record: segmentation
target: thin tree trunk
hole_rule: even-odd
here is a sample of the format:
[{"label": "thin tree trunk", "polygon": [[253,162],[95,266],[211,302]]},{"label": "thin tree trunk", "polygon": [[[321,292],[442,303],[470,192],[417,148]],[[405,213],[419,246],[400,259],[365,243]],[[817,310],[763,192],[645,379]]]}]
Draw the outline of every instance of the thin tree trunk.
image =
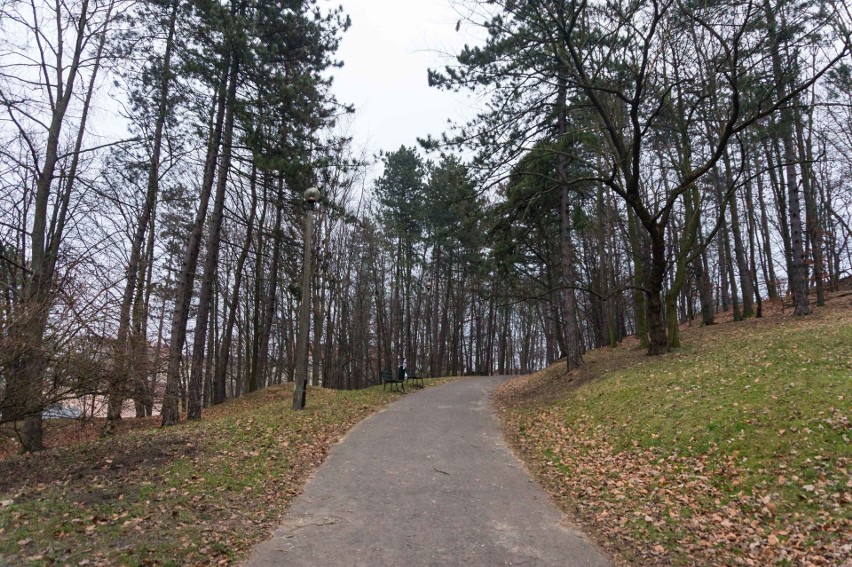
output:
[{"label": "thin tree trunk", "polygon": [[214,286],[214,294],[213,305],[209,312],[209,317],[207,339],[206,356],[204,360],[204,375],[201,404],[204,409],[210,406],[212,396],[213,368],[216,357],[217,331],[218,295]]},{"label": "thin tree trunk", "polygon": [[[810,314],[807,286],[805,256],[803,247],[800,198],[797,180],[796,163],[797,159],[794,142],[793,122],[794,118],[791,108],[788,104],[780,110],[780,135],[784,150],[787,190],[787,204],[789,209],[790,242],[791,248],[789,284],[794,300],[794,314],[798,316]],[[764,0],[767,28],[771,45],[771,57],[774,77],[778,90],[778,99],[784,99],[789,94],[787,89],[790,78],[785,76],[782,66],[780,41],[773,7],[768,0]]]},{"label": "thin tree trunk", "polygon": [[136,285],[138,270],[145,233],[149,228],[149,219],[153,215],[159,189],[160,162],[162,150],[162,139],[168,111],[168,100],[171,82],[171,60],[174,47],[174,38],[179,2],[173,0],[169,18],[167,37],[163,58],[159,88],[157,93],[158,101],[157,117],[155,121],[152,141],[153,145],[149,164],[146,197],[131,244],[129,261],[127,266],[125,286],[120,306],[115,355],[116,365],[116,375],[112,376],[108,396],[107,424],[105,432],[111,431],[111,423],[119,418],[124,397],[124,393],[121,381],[129,372],[131,346],[127,342],[130,323],[131,306]]},{"label": "thin tree trunk", "polygon": [[219,163],[213,209],[208,229],[206,253],[200,290],[193,344],[193,349],[188,388],[188,407],[187,420],[201,419],[202,403],[203,368],[207,338],[208,324],[219,256],[227,183],[231,162],[237,86],[239,75],[239,62],[236,55],[232,54],[226,99],[221,159]]},{"label": "thin tree trunk", "polygon": [[[742,318],[739,305],[739,291],[737,287],[736,278],[733,265],[733,255],[731,250],[730,233],[727,229],[727,221],[725,220],[722,224],[721,230],[722,234],[722,240],[725,251],[725,262],[722,276],[727,278],[727,282],[730,287],[731,293],[730,297],[734,321],[740,321]],[[720,212],[721,215],[725,215],[724,208]]]},{"label": "thin tree trunk", "polygon": [[146,413],[146,408],[152,405],[153,392],[148,388],[148,366],[149,362],[147,336],[147,327],[149,315],[150,295],[152,286],[154,254],[155,250],[155,231],[156,209],[150,214],[148,235],[144,260],[140,263],[136,295],[134,300],[132,332],[130,340],[132,367],[128,369],[130,373],[134,396],[137,417],[144,417]]},{"label": "thin tree trunk", "polygon": [[701,229],[699,226],[698,245],[702,247],[701,254],[694,259],[693,268],[696,274],[697,284],[699,287],[699,291],[702,319],[702,323],[709,326],[715,324],[715,315],[712,279],[709,268],[708,256],[705,243],[701,234]]},{"label": "thin tree trunk", "polygon": [[729,312],[731,301],[728,285],[727,270],[727,255],[725,250],[724,239],[721,232],[725,230],[724,224],[716,236],[716,244],[718,264],[719,271],[718,275],[719,279],[719,290],[720,308],[722,312]]},{"label": "thin tree trunk", "polygon": [[[771,185],[775,199],[776,210],[782,241],[787,275],[793,272],[792,261],[792,248],[790,230],[787,211],[787,198],[785,189],[786,185],[783,168],[783,159],[777,138],[773,138],[767,146],[766,153],[768,171]],[[783,292],[790,293],[789,281]],[[778,128],[773,121],[773,127]]]},{"label": "thin tree trunk", "polygon": [[213,399],[213,404],[220,404],[226,400],[226,388],[227,372],[230,356],[233,333],[238,307],[245,264],[252,241],[257,202],[256,181],[256,167],[253,163],[250,180],[251,200],[244,244],[238,257],[235,269],[234,282],[227,318],[223,330],[223,334],[215,373]]},{"label": "thin tree trunk", "polygon": [[430,376],[439,376],[441,370],[440,366],[438,342],[439,344],[439,332],[440,322],[438,316],[440,305],[440,281],[439,276],[442,259],[442,248],[436,244],[433,250],[433,270],[432,293],[432,305],[430,315],[430,319],[432,323],[431,341],[429,358]]},{"label": "thin tree trunk", "polygon": [[246,314],[246,326],[251,325],[251,338],[246,333],[246,393],[255,392],[258,388],[258,382],[257,365],[260,345],[259,340],[263,307],[261,298],[263,294],[263,277],[266,272],[263,261],[266,255],[267,238],[265,232],[267,210],[270,201],[269,196],[270,183],[268,171],[261,171],[261,184],[263,188],[261,218],[258,225],[257,242],[255,254],[253,295],[247,294],[245,306]]},{"label": "thin tree trunk", "polygon": [[[568,168],[567,157],[561,151],[558,158],[558,165],[561,187],[560,200],[560,246],[561,272],[563,287],[561,294],[565,329],[566,364],[568,371],[578,368],[583,364],[583,345],[579,327],[575,289],[577,280],[574,263],[570,223],[570,196],[568,182]],[[567,95],[567,86],[561,76],[558,97],[558,133],[561,140],[567,133],[566,101]]]},{"label": "thin tree trunk", "polygon": [[207,152],[196,217],[184,249],[184,255],[178,280],[172,319],[167,377],[162,413],[162,426],[176,425],[179,421],[179,402],[181,382],[181,363],[195,275],[207,211],[213,186],[217,160],[224,122],[225,108],[225,91],[228,73],[226,64],[217,89],[217,100]]},{"label": "thin tree trunk", "polygon": [[[817,196],[812,164],[814,160],[810,135],[805,139],[802,120],[799,115],[795,121],[797,140],[799,152],[803,159],[801,166],[803,192],[805,200],[806,220],[806,231],[810,244],[811,253],[813,260],[813,274],[817,295],[817,306],[825,306],[825,298],[823,244],[823,228],[818,217]],[[812,124],[814,104],[809,105],[809,123]]]},{"label": "thin tree trunk", "polygon": [[764,196],[764,178],[760,171],[756,154],[755,156],[755,170],[757,174],[756,178],[758,202],[760,210],[760,228],[762,240],[765,269],[764,278],[766,282],[768,296],[771,301],[778,297],[778,281],[774,267],[774,261],[772,257],[772,249],[770,237],[767,209]]},{"label": "thin tree trunk", "polygon": [[[747,209],[747,230],[749,246],[750,266],[751,273],[753,278],[752,283],[755,290],[758,290],[756,294],[756,305],[757,303],[756,317],[760,318],[763,316],[762,307],[762,300],[757,281],[757,268],[756,268],[758,252],[757,251],[757,222],[754,206],[749,206]],[[754,201],[752,182],[750,181],[746,183],[746,203],[753,203]]]},{"label": "thin tree trunk", "polygon": [[[749,318],[754,317],[754,294],[753,278],[749,266],[740,224],[738,199],[734,194],[729,201],[731,213],[731,228],[734,238],[734,252],[740,279],[740,286],[742,290],[742,318]],[[733,182],[733,175],[730,158],[726,150],[724,157],[724,162],[726,173],[726,179],[729,185]]]},{"label": "thin tree trunk", "polygon": [[260,387],[264,387],[266,383],[266,373],[270,338],[275,308],[280,256],[282,241],[282,212],[284,204],[284,184],[283,177],[279,176],[276,194],[275,216],[272,247],[272,256],[268,272],[266,295],[264,302],[264,310],[257,339],[258,347],[255,369],[256,381]]}]

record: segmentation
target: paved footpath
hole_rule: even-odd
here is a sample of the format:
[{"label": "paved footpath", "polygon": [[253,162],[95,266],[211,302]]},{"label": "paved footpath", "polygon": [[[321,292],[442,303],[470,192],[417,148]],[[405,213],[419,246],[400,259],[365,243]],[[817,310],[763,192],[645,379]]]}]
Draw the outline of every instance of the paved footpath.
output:
[{"label": "paved footpath", "polygon": [[479,376],[409,394],[356,426],[336,447],[290,508],[284,522],[271,539],[255,548],[246,565],[250,567],[287,566],[401,566],[486,566],[511,565],[578,567],[611,565],[602,553],[583,535],[567,526],[560,512],[504,445],[488,396],[504,378]]}]

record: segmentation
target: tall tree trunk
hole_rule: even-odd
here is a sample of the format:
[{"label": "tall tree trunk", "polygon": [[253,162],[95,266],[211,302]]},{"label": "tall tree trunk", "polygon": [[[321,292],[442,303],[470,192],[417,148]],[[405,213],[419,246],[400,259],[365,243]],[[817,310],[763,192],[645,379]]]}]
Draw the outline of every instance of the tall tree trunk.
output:
[{"label": "tall tree trunk", "polygon": [[438,366],[444,371],[450,371],[449,361],[447,356],[448,338],[450,331],[449,311],[451,302],[453,295],[453,264],[454,260],[452,252],[450,250],[446,268],[446,287],[441,308],[440,326],[440,330],[437,341],[438,350],[437,355]]},{"label": "tall tree trunk", "polygon": [[[699,244],[702,248],[701,253],[693,260],[693,269],[696,275],[697,284],[699,288],[699,292],[702,318],[703,325],[711,325],[715,324],[715,315],[712,278],[709,268],[708,256],[705,243],[703,241],[703,236],[699,235]],[[701,230],[699,226],[699,234]]]},{"label": "tall tree trunk", "polygon": [[406,245],[406,255],[405,253],[406,271],[404,276],[405,302],[405,309],[404,313],[405,321],[405,328],[404,367],[413,366],[416,354],[414,350],[414,335],[412,331],[413,322],[412,317],[412,281],[414,253],[412,244],[409,241]]},{"label": "tall tree trunk", "polygon": [[[752,205],[747,208],[747,232],[749,245],[750,269],[752,276],[753,289],[758,290],[756,293],[756,305],[757,303],[756,317],[760,318],[763,316],[762,307],[762,300],[757,281],[757,258],[758,254],[756,240],[757,242],[757,223],[755,209]],[[749,180],[746,184],[746,203],[754,203],[753,184]]]},{"label": "tall tree trunk", "polygon": [[[725,261],[723,273],[723,277],[727,277],[727,282],[730,287],[731,293],[730,297],[732,309],[733,321],[740,321],[742,318],[739,302],[739,292],[736,281],[736,275],[734,269],[733,256],[731,248],[730,235],[727,225],[726,219],[722,224],[721,232],[722,240],[725,251]],[[724,209],[719,213],[725,215]]]},{"label": "tall tree trunk", "polygon": [[[796,168],[796,157],[793,127],[794,116],[789,103],[780,109],[779,133],[783,146],[786,177],[787,203],[789,210],[789,218],[791,250],[789,284],[794,300],[794,314],[798,316],[810,314],[806,274],[806,266],[802,234],[801,211]],[[771,46],[771,56],[774,79],[777,86],[779,101],[788,97],[788,85],[791,79],[783,73],[781,57],[781,47],[774,10],[769,0],[763,0]]]},{"label": "tall tree trunk", "polygon": [[250,249],[253,236],[254,224],[257,205],[256,176],[256,167],[253,163],[250,179],[251,200],[244,244],[240,251],[235,268],[234,281],[227,317],[223,330],[222,340],[219,349],[219,355],[215,371],[213,399],[213,404],[218,404],[224,402],[226,398],[226,392],[227,370],[229,362],[234,328],[240,295],[245,263]]},{"label": "tall tree trunk", "polygon": [[162,411],[162,426],[176,425],[179,421],[180,409],[181,365],[187,325],[195,275],[207,211],[212,191],[224,121],[225,109],[225,93],[229,67],[225,63],[217,89],[216,102],[208,145],[203,177],[199,197],[199,203],[194,223],[185,246],[180,274],[177,280],[177,287],[172,318],[166,385]]},{"label": "tall tree trunk", "polygon": [[[740,287],[742,291],[742,318],[748,318],[754,317],[754,298],[755,292],[753,284],[753,278],[749,266],[740,224],[738,199],[735,193],[729,201],[731,213],[731,229],[734,239],[734,252],[740,279]],[[730,158],[726,150],[724,157],[724,162],[726,173],[726,179],[729,185],[733,182],[733,173]]]},{"label": "tall tree trunk", "polygon": [[149,389],[148,377],[150,361],[147,338],[147,327],[149,318],[150,298],[152,288],[153,268],[155,245],[156,210],[150,215],[148,235],[144,260],[140,262],[136,294],[133,307],[133,315],[132,332],[130,340],[132,366],[129,370],[133,389],[137,417],[146,417],[149,408],[153,405],[153,390]]},{"label": "tall tree trunk", "polygon": [[218,338],[218,327],[217,323],[218,307],[218,295],[217,288],[214,286],[214,292],[213,305],[209,312],[209,317],[207,337],[206,357],[204,363],[204,375],[201,404],[203,408],[208,408],[211,403],[212,393],[213,371],[214,363],[217,358],[216,354],[216,346]]},{"label": "tall tree trunk", "polygon": [[259,378],[257,372],[260,345],[259,340],[263,308],[262,301],[265,270],[264,263],[268,241],[265,234],[266,216],[270,200],[269,194],[270,188],[270,180],[269,171],[261,171],[261,184],[263,188],[262,200],[263,204],[257,237],[257,243],[255,252],[253,293],[250,298],[247,293],[245,308],[246,312],[246,325],[251,325],[251,338],[246,334],[246,393],[255,392],[258,388]]},{"label": "tall tree trunk", "polygon": [[[553,332],[558,350],[558,354],[557,358],[562,358],[567,356],[567,349],[565,339],[565,325],[562,324],[562,318],[560,314],[560,292],[553,277],[547,276],[550,283],[550,288],[554,290],[550,295],[548,303],[548,309],[550,313],[550,318],[554,327]],[[546,268],[549,273],[550,268]]]},{"label": "tall tree trunk", "polygon": [[807,285],[806,267],[801,218],[800,200],[796,175],[796,156],[793,142],[787,134],[783,139],[786,165],[787,196],[788,200],[792,259],[791,257],[792,270],[789,279],[790,288],[793,294],[794,306],[794,314],[798,316],[810,314]]},{"label": "tall tree trunk", "polygon": [[765,265],[764,278],[766,280],[767,292],[769,299],[773,300],[778,297],[778,280],[775,272],[769,228],[767,209],[764,196],[764,179],[758,161],[757,155],[755,155],[755,166],[758,202],[760,210],[760,230]]},{"label": "tall tree trunk", "polygon": [[[814,159],[810,134],[805,139],[803,122],[801,116],[797,116],[795,123],[798,148],[803,160],[801,165],[803,193],[805,199],[806,221],[806,232],[808,236],[813,260],[813,273],[817,295],[817,305],[822,307],[825,303],[825,282],[823,250],[823,227],[820,222],[817,204],[817,192],[813,172]],[[813,124],[813,111],[815,104],[813,100],[809,107],[809,124]]]},{"label": "tall tree trunk", "polygon": [[440,305],[440,281],[439,277],[442,258],[442,248],[436,244],[433,249],[433,255],[432,306],[430,312],[430,319],[432,323],[431,341],[429,358],[430,376],[434,377],[440,375],[440,366],[438,342],[439,342],[439,332],[440,322],[438,316]]},{"label": "tall tree trunk", "polygon": [[[835,223],[840,224],[846,228],[849,235],[852,236],[852,230],[842,220],[833,209],[833,199],[832,184],[828,182],[818,184],[821,200],[824,205],[823,218],[822,223],[825,228],[827,237],[826,239],[830,244],[827,249],[828,253],[828,260],[827,264],[830,281],[830,287],[832,291],[838,291],[841,274],[841,249]],[[823,147],[820,152],[825,154],[825,148]]]},{"label": "tall tree trunk", "polygon": [[641,348],[648,348],[650,344],[648,334],[648,322],[646,294],[644,289],[647,281],[646,267],[650,266],[650,253],[646,238],[640,228],[634,211],[629,206],[627,210],[628,222],[628,228],[631,252],[634,267],[633,280],[634,290],[633,288],[634,309],[636,326],[635,333],[639,340]]},{"label": "tall tree trunk", "polygon": [[171,63],[179,2],[173,0],[169,17],[167,36],[163,57],[159,87],[157,94],[158,105],[152,140],[151,156],[149,163],[146,196],[130,248],[130,256],[127,267],[125,285],[119,310],[119,320],[115,352],[116,370],[110,381],[108,403],[106,432],[110,432],[112,428],[111,423],[120,418],[121,409],[124,399],[124,388],[122,382],[129,373],[131,362],[131,346],[127,340],[130,324],[130,318],[133,295],[136,288],[139,266],[145,234],[149,227],[149,219],[153,216],[159,188],[160,165],[163,133],[168,112],[168,101],[171,83]]},{"label": "tall tree trunk", "polygon": [[[563,289],[561,293],[565,331],[566,362],[568,371],[578,368],[583,362],[583,345],[579,327],[575,289],[577,279],[574,266],[573,249],[570,222],[570,196],[568,182],[568,167],[567,156],[561,151],[558,157],[558,166],[561,186],[560,193],[560,248],[561,272]],[[561,140],[567,135],[567,110],[566,105],[567,85],[561,76],[558,97],[558,133]]]},{"label": "tall tree trunk", "polygon": [[[310,383],[315,386],[319,386],[319,382],[321,370],[321,358],[322,350],[320,346],[322,343],[324,314],[327,307],[325,303],[328,297],[324,288],[324,279],[321,273],[321,268],[318,264],[313,271],[313,282],[311,286],[312,297],[311,304],[311,313],[314,322],[311,327],[312,332],[310,353],[311,370]],[[317,224],[321,225],[322,218],[320,218]],[[322,248],[327,251],[327,248]]]},{"label": "tall tree trunk", "polygon": [[[768,173],[775,200],[775,205],[782,241],[787,276],[793,272],[792,261],[792,249],[790,227],[788,220],[786,186],[783,168],[783,159],[777,138],[773,138],[767,146],[766,153]],[[785,287],[785,293],[790,292],[789,281]],[[773,128],[778,128],[773,121]]]},{"label": "tall tree trunk", "polygon": [[233,132],[234,128],[237,84],[239,75],[239,63],[236,54],[232,54],[225,105],[225,113],[222,142],[222,154],[218,169],[213,209],[208,228],[206,254],[203,270],[194,335],[192,357],[188,387],[188,406],[187,419],[192,420],[200,419],[202,410],[202,384],[206,339],[221,242],[221,230],[223,222],[225,199],[232,152]]},{"label": "tall tree trunk", "polygon": [[273,232],[272,255],[268,273],[263,315],[259,329],[257,359],[255,368],[256,380],[260,386],[265,386],[269,346],[276,301],[280,255],[283,235],[282,226],[284,199],[284,185],[283,176],[279,176],[277,183],[275,214],[275,227]]},{"label": "tall tree trunk", "polygon": [[602,284],[601,291],[603,296],[604,312],[607,340],[608,345],[615,348],[622,338],[619,333],[616,319],[615,298],[610,296],[611,289],[616,289],[613,264],[614,255],[609,253],[608,244],[613,235],[613,230],[614,223],[611,217],[611,209],[607,206],[604,197],[604,188],[601,184],[598,188],[598,200],[599,218],[598,253],[601,264],[601,276]]},{"label": "tall tree trunk", "polygon": [[[721,311],[725,313],[730,310],[731,299],[728,286],[727,269],[727,256],[725,249],[723,235],[717,232],[716,237],[716,247],[719,271],[718,275],[719,279],[719,293],[720,307]],[[725,231],[724,225],[719,232]]]},{"label": "tall tree trunk", "polygon": [[[24,291],[23,303],[14,321],[9,325],[8,335],[15,346],[15,353],[8,367],[2,410],[4,419],[23,419],[23,426],[18,432],[23,451],[31,452],[43,449],[42,417],[44,373],[47,365],[47,358],[44,349],[44,336],[47,326],[51,292],[57,254],[63,237],[63,221],[54,220],[48,228],[48,207],[59,155],[59,144],[62,128],[78,74],[89,16],[89,0],[83,0],[77,21],[75,44],[67,75],[63,83],[61,66],[57,65],[57,78],[50,101],[54,101],[41,168],[36,181],[35,205],[32,217],[30,279]],[[71,196],[67,192],[62,200],[63,216],[67,208],[67,198]],[[82,123],[78,135],[78,140],[86,126]],[[74,157],[79,157],[79,147]],[[88,103],[84,111],[88,111]]]}]

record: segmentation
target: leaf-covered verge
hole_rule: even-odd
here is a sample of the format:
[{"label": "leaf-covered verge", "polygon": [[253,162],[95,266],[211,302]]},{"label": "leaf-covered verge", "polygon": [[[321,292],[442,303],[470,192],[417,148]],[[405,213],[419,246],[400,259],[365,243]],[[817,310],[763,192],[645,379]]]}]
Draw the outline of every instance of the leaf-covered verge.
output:
[{"label": "leaf-covered verge", "polygon": [[[124,434],[29,455],[13,456],[0,460],[0,565],[227,565],[243,557],[252,545],[269,536],[291,500],[325,458],[332,445],[357,423],[401,395],[378,388],[356,391],[309,389],[307,410],[296,412],[290,410],[292,385],[267,389],[208,410],[203,420],[161,430],[147,419],[147,427],[126,427]],[[443,383],[451,379],[426,380],[427,386]]]},{"label": "leaf-covered verge", "polygon": [[852,392],[852,295],[848,293],[833,298],[826,307],[803,319],[778,312],[761,319],[684,329],[683,349],[661,357],[644,357],[635,342],[587,353],[585,367],[566,376],[562,363],[503,385],[496,395],[505,434],[514,449],[560,504],[622,560],[632,565],[852,565],[852,532],[850,462],[850,396]]}]

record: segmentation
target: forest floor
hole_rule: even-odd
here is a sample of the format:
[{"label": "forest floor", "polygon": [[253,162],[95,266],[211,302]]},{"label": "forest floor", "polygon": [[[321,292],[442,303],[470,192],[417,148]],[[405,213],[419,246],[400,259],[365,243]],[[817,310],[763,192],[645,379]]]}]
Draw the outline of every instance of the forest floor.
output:
[{"label": "forest floor", "polygon": [[852,478],[850,474],[850,398],[852,394],[852,292],[838,293],[812,315],[799,318],[770,305],[764,318],[682,328],[682,349],[650,359],[632,338],[617,347],[588,352],[583,368],[566,375],[564,361],[541,372],[506,383],[495,393],[505,434],[516,453],[564,509],[594,535],[600,544],[631,565],[821,565],[852,566]]},{"label": "forest floor", "polygon": [[[648,358],[634,340],[586,354],[586,366],[566,376],[561,363],[537,374],[510,381],[496,395],[506,438],[560,505],[613,554],[634,565],[852,565],[852,480],[849,475],[852,356],[852,292],[832,296],[827,306],[802,319],[770,308],[762,319],[683,328],[683,348],[662,357]],[[154,419],[126,420],[113,438],[97,438],[97,423],[50,420],[46,441],[53,449],[34,455],[13,455],[12,443],[0,441],[0,565],[227,565],[241,559],[254,543],[266,539],[329,450],[355,423],[401,396],[376,388],[349,393],[311,388],[306,412],[290,412],[290,387],[268,389],[206,411],[204,420],[161,430]]]},{"label": "forest floor", "polygon": [[[281,518],[286,505],[302,488],[336,442],[356,423],[403,395],[376,387],[356,392],[310,388],[306,411],[291,412],[292,385],[266,389],[205,411],[203,420],[163,429],[155,418],[125,420],[114,437],[97,438],[98,424],[63,420],[50,420],[45,440],[52,449],[31,455],[12,455],[9,440],[0,445],[6,453],[0,456],[0,565],[228,565],[242,558],[252,545],[269,537]],[[429,379],[426,387],[443,383],[451,379]]]}]

